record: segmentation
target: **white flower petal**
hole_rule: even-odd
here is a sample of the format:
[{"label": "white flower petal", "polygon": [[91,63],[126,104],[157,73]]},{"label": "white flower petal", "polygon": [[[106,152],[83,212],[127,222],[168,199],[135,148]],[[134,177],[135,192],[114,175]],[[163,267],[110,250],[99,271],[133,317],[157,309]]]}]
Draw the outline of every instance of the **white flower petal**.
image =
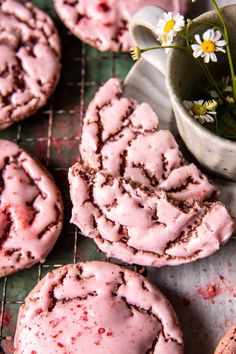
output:
[{"label": "white flower petal", "polygon": [[202,51],[201,47],[197,45],[193,47],[193,45],[191,46],[194,53],[193,54],[194,57],[198,57],[202,55]]},{"label": "white flower petal", "polygon": [[158,22],[158,26],[159,24],[162,28],[166,23],[167,22],[163,19],[160,19]]},{"label": "white flower petal", "polygon": [[218,41],[222,36],[222,34],[218,29],[216,32],[215,30],[213,41],[214,39],[214,42]]},{"label": "white flower petal", "polygon": [[210,111],[212,110],[208,111],[208,114],[212,114],[213,115],[218,114],[214,111]]},{"label": "white flower petal", "polygon": [[163,16],[166,21],[166,22],[172,19],[173,19],[173,12],[167,12],[169,13],[164,13],[164,15]]},{"label": "white flower petal", "polygon": [[201,55],[202,57],[202,51],[200,50],[196,50],[193,52],[193,56],[196,58],[200,57]]},{"label": "white flower petal", "polygon": [[184,26],[185,24],[185,20],[183,16],[182,17],[178,19],[177,23],[179,24],[177,25]]},{"label": "white flower petal", "polygon": [[177,32],[172,29],[173,30],[171,30],[167,33],[166,34],[171,36],[174,37],[177,35]]},{"label": "white flower petal", "polygon": [[178,32],[181,31],[184,26],[184,24],[177,24],[179,23],[175,24],[174,29],[173,27],[174,31]]},{"label": "white flower petal", "polygon": [[190,109],[193,107],[193,102],[191,101],[184,100],[183,103],[186,109],[187,107],[188,111]]},{"label": "white flower petal", "polygon": [[163,15],[163,17],[165,21],[165,22],[169,20],[169,11],[167,14],[166,11]]},{"label": "white flower petal", "polygon": [[208,30],[207,31],[203,33],[203,39],[206,40],[210,40],[211,34],[211,30],[210,29]]},{"label": "white flower petal", "polygon": [[215,45],[218,46],[224,46],[228,43],[224,40],[219,40],[215,42]]},{"label": "white flower petal", "polygon": [[201,49],[201,47],[197,44],[192,44],[191,47],[193,50]]},{"label": "white flower petal", "polygon": [[197,43],[201,45],[202,43],[202,41],[199,34],[196,34],[194,37]]},{"label": "white flower petal", "polygon": [[209,63],[210,61],[210,54],[208,53],[203,53],[204,61],[205,63]]},{"label": "white flower petal", "polygon": [[210,31],[210,38],[209,39],[214,42],[215,35],[215,31],[212,29],[208,30]]},{"label": "white flower petal", "polygon": [[226,50],[222,48],[218,47],[217,46],[216,51],[219,52],[226,53]]},{"label": "white flower petal", "polygon": [[213,52],[211,53],[210,54],[210,58],[213,62],[217,62],[217,57],[215,53]]},{"label": "white flower petal", "polygon": [[195,100],[192,102],[196,105],[203,105],[204,101],[205,100]]},{"label": "white flower petal", "polygon": [[174,34],[173,36],[173,34],[169,32],[169,33],[166,34],[166,41],[172,43],[175,36]]},{"label": "white flower petal", "polygon": [[155,30],[156,33],[158,34],[162,34],[166,33],[164,31],[164,27],[166,23],[167,22],[162,19],[160,19],[157,24]]},{"label": "white flower petal", "polygon": [[195,53],[199,53],[199,55],[202,55],[203,52],[201,48],[196,48],[195,51]]},{"label": "white flower petal", "polygon": [[211,115],[207,114],[206,113],[205,118],[206,122],[214,122],[214,119]]},{"label": "white flower petal", "polygon": [[183,17],[179,12],[177,12],[173,14],[173,18],[175,21],[179,21],[177,20],[180,19],[182,17]]},{"label": "white flower petal", "polygon": [[196,116],[195,114],[194,118],[200,122],[202,125],[205,121],[204,118],[201,116]]}]

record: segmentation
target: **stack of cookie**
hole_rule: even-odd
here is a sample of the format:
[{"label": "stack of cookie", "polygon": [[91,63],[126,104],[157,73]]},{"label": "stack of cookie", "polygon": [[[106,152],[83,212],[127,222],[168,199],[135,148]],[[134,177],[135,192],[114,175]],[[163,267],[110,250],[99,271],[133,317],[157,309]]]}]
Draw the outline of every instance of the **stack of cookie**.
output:
[{"label": "stack of cookie", "polygon": [[93,238],[100,249],[108,255],[130,263],[153,266],[174,265],[185,263],[210,255],[229,239],[234,229],[234,221],[226,207],[220,202],[214,200],[215,189],[194,164],[188,164],[184,159],[172,134],[168,131],[159,130],[158,119],[148,104],[138,104],[132,99],[123,97],[119,79],[110,79],[98,92],[88,108],[84,121],[80,150],[83,162],[75,164],[69,171],[69,176],[72,204],[73,202],[72,220],[87,236]]},{"label": "stack of cookie", "polygon": [[[189,164],[184,158],[172,134],[168,131],[160,130],[157,116],[146,103],[138,104],[134,99],[123,97],[121,84],[118,79],[112,78],[101,87],[90,104],[84,120],[80,150],[82,159],[69,170],[70,193],[73,206],[71,221],[79,227],[86,237],[93,238],[100,249],[111,256],[131,264],[159,266],[187,263],[211,254],[229,239],[234,229],[234,221],[229,211],[217,198],[217,190],[194,164]],[[75,353],[130,354],[182,354],[184,350],[183,337],[177,317],[171,305],[156,287],[139,274],[108,262],[89,262],[63,266],[45,276],[31,292],[20,309],[15,338],[15,354]],[[13,142],[0,139],[0,237],[1,243],[0,276],[4,276],[43,261],[53,247],[61,231],[63,219],[63,206],[61,194],[47,170],[35,159]],[[0,130],[31,115],[45,104],[55,88],[60,76],[60,40],[56,29],[50,17],[30,3],[22,3],[16,0],[0,0]],[[132,44],[128,31],[128,23],[132,15],[143,5],[159,5],[175,11],[186,12],[189,0],[130,0],[54,0],[56,10],[67,27],[79,38],[103,51],[128,51]]]}]

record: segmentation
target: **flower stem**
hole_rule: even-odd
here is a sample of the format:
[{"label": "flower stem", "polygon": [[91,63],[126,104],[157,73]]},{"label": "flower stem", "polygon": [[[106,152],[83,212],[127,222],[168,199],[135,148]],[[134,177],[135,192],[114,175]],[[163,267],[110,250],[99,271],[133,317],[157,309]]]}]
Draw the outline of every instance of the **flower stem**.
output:
[{"label": "flower stem", "polygon": [[213,29],[217,29],[220,30],[221,34],[222,32],[222,27],[219,26],[214,23],[207,21],[196,21],[192,20],[192,24],[198,25],[200,24],[212,27]]},{"label": "flower stem", "polygon": [[145,52],[150,50],[159,49],[172,48],[185,50],[186,52],[187,48],[185,47],[174,45],[169,45],[165,46],[161,45],[158,45],[154,46],[145,48],[141,49],[143,48],[140,48],[141,52]]},{"label": "flower stem", "polygon": [[187,46],[191,52],[191,48],[189,38],[189,31],[190,27],[193,22],[188,21],[186,27],[186,42]]},{"label": "flower stem", "polygon": [[215,89],[222,101],[224,102],[224,98],[215,81],[208,67],[205,63],[203,63],[204,69],[206,72],[211,82],[211,83]]},{"label": "flower stem", "polygon": [[202,70],[211,86],[215,88],[215,89],[222,101],[224,100],[224,97],[223,97],[221,92],[218,87],[209,70],[206,64],[201,62],[200,58],[199,60],[198,58],[197,60]]},{"label": "flower stem", "polygon": [[230,70],[232,80],[233,92],[233,96],[235,101],[236,99],[236,80],[233,62],[230,49],[229,43],[229,39],[227,27],[221,10],[216,0],[212,0],[213,5],[214,5],[219,17],[221,22],[223,26],[223,31],[224,37],[227,43],[226,46],[226,53],[227,53]]}]

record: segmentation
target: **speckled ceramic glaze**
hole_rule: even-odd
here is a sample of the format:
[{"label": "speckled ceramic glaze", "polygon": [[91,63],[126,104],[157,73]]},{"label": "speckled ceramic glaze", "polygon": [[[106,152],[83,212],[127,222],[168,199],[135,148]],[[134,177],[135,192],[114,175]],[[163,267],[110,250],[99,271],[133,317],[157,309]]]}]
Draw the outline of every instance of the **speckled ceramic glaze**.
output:
[{"label": "speckled ceramic glaze", "polygon": [[[128,76],[126,82],[130,87],[130,81],[134,82],[133,74],[141,76],[137,73],[143,71],[144,61],[152,65],[152,69],[147,70],[147,77],[153,75],[153,67],[155,67],[157,75],[155,80],[159,82],[163,81],[162,74],[166,79],[166,85],[175,115],[178,130],[187,147],[200,163],[212,171],[229,178],[236,180],[236,143],[219,137],[206,129],[197,122],[192,119],[182,104],[183,99],[187,99],[193,95],[195,89],[200,81],[204,79],[203,75],[199,66],[194,58],[187,53],[177,50],[171,50],[167,58],[162,50],[154,50],[143,54],[140,63],[136,63],[133,69]],[[149,6],[140,10],[133,18],[131,22],[130,30],[134,40],[141,47],[153,45],[156,41],[154,34],[155,27],[158,20],[164,11],[156,6]],[[235,31],[236,17],[236,5],[231,5],[223,8],[223,12],[228,26],[232,46],[235,47],[236,43]],[[227,68],[227,59],[226,56],[216,64],[209,64],[212,73],[224,73],[224,69]],[[214,11],[204,13],[195,20],[207,21],[219,23],[218,15]],[[154,93],[155,87],[145,86],[146,95],[150,97],[151,105],[155,106],[155,97]],[[206,26],[200,25],[193,30],[199,34],[206,30]],[[152,107],[158,112],[161,107]],[[161,108],[161,115],[166,114]],[[167,115],[171,113],[168,110]]]}]

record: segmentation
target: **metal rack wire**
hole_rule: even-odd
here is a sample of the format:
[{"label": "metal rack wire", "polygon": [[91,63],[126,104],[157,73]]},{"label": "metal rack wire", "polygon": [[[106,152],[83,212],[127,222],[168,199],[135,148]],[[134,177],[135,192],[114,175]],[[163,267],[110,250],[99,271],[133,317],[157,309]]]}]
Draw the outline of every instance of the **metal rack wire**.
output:
[{"label": "metal rack wire", "polygon": [[[103,255],[97,252],[95,245],[87,240],[81,239],[81,235],[78,229],[69,223],[71,207],[68,192],[67,174],[68,168],[79,156],[79,147],[81,123],[87,104],[101,83],[105,81],[110,77],[121,73],[117,73],[116,62],[120,59],[120,55],[114,54],[103,54],[83,44],[73,36],[63,27],[61,35],[64,54],[62,69],[62,78],[56,91],[47,106],[33,117],[12,127],[6,131],[0,133],[0,137],[9,139],[18,143],[33,155],[40,159],[53,175],[63,195],[66,213],[63,231],[54,249],[48,257],[45,263],[33,266],[30,270],[26,270],[11,276],[1,279],[0,284],[1,307],[0,324],[0,338],[2,350],[7,354],[13,353],[13,344],[14,334],[18,310],[28,292],[32,289],[45,273],[64,264],[103,257]],[[90,79],[95,62],[98,69],[97,78]],[[105,63],[103,72],[99,73],[101,63]],[[81,242],[83,251],[81,254]]]}]

